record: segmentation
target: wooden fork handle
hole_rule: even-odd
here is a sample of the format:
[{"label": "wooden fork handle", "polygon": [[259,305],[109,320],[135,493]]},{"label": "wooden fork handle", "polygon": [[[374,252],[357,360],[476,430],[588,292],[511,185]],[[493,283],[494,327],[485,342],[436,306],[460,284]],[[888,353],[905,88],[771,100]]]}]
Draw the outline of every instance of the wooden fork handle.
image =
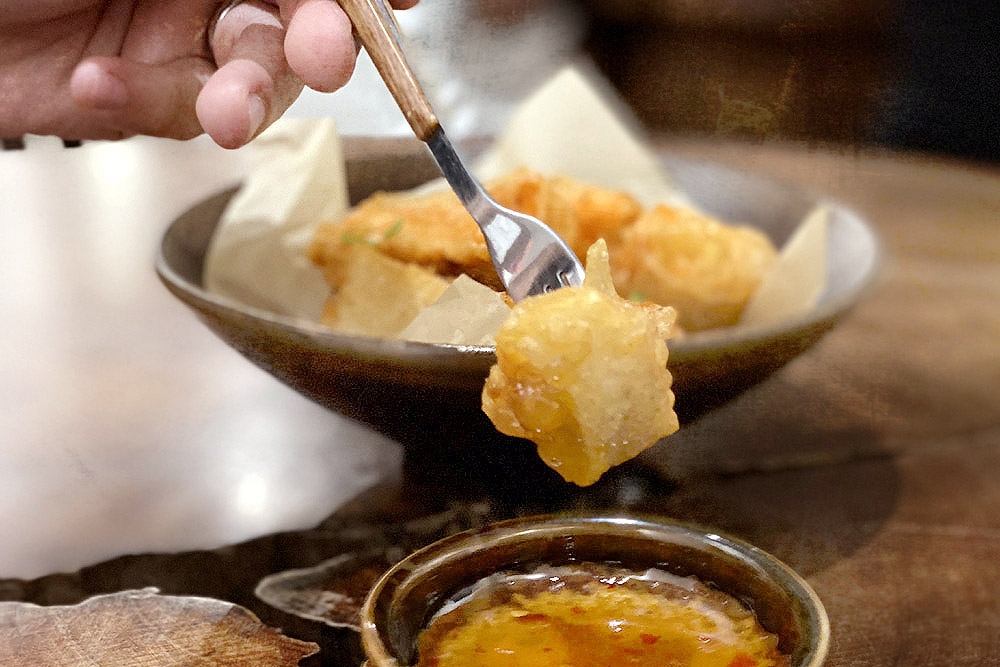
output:
[{"label": "wooden fork handle", "polygon": [[439,121],[407,61],[397,38],[397,31],[391,9],[385,4],[385,14],[374,0],[337,0],[351,21],[361,43],[365,48],[416,136],[425,143],[439,126]]}]

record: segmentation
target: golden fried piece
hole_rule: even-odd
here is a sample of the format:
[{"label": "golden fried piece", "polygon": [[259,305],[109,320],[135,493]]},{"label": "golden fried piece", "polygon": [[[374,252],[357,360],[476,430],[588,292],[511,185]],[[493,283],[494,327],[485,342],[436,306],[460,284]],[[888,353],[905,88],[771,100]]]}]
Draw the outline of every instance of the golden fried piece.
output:
[{"label": "golden fried piece", "polygon": [[482,233],[454,194],[449,190],[423,194],[401,193],[376,193],[357,206],[340,222],[321,225],[309,250],[312,261],[324,268],[336,262],[340,247],[344,245],[367,245],[392,258],[425,267],[440,275],[455,276],[463,273],[497,288],[501,287],[490,259]]},{"label": "golden fried piece", "polygon": [[649,210],[624,231],[620,242],[612,251],[611,261],[615,282],[622,294],[675,307],[678,312],[678,323],[685,330],[693,331],[736,324],[744,307],[776,260],[777,251],[766,235],[756,229],[744,226],[727,225],[692,210],[661,205]]},{"label": "golden fried piece", "polygon": [[420,311],[438,299],[448,286],[450,281],[419,265],[404,263],[386,256],[371,247],[360,245],[340,245],[336,260],[324,274],[334,290],[325,305],[321,319],[322,323],[340,332],[387,338],[393,338],[409,324]]},{"label": "golden fried piece", "polygon": [[556,231],[578,256],[584,256],[592,244],[602,237],[610,246],[615,243],[624,228],[638,218],[643,210],[639,202],[626,193],[589,185],[565,176],[546,177],[527,169],[522,168],[490,184],[489,191],[502,205],[538,218]]},{"label": "golden fried piece", "polygon": [[598,241],[587,254],[586,283],[581,287],[569,287],[518,302],[496,336],[497,363],[492,368],[482,395],[482,408],[501,433],[533,440],[542,459],[568,481],[584,486],[597,481],[610,467],[626,461],[678,429],[678,420],[673,408],[672,378],[666,367],[668,354],[666,342],[676,316],[672,308],[626,301],[615,293],[610,274],[606,244]]},{"label": "golden fried piece", "polygon": [[[335,262],[339,247],[346,244],[362,244],[372,246],[390,257],[427,267],[441,275],[453,277],[463,273],[498,290],[503,289],[489,256],[481,231],[451,191],[439,191],[431,193],[378,193],[361,203],[341,221],[321,226],[310,248],[311,259],[322,268]],[[539,218],[554,228],[578,254],[582,255],[597,238],[617,239],[619,229],[636,218],[641,212],[641,206],[627,194],[583,184],[564,177],[547,178],[527,169],[520,169],[485,185],[487,190],[503,205]]]}]

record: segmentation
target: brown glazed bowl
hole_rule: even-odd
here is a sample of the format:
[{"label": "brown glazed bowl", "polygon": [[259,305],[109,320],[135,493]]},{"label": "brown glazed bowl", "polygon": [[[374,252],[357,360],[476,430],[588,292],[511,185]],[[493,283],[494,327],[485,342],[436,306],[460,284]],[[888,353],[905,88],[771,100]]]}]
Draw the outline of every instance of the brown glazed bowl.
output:
[{"label": "brown glazed bowl", "polygon": [[[405,444],[449,443],[451,450],[462,447],[455,434],[476,448],[501,437],[479,409],[483,383],[495,358],[492,348],[391,341],[335,333],[317,324],[260,310],[207,291],[201,281],[205,254],[219,218],[234,191],[226,191],[200,203],[177,219],[164,234],[155,267],[165,286],[196,313],[214,333],[254,363],[314,401],[367,424]],[[815,343],[858,301],[876,272],[880,247],[870,228],[856,213],[830,201],[827,287],[818,305],[801,318],[766,327],[723,329],[694,334],[671,343],[669,367],[673,374],[677,410],[682,422],[689,422],[760,382]],[[760,227],[780,246],[822,196],[752,174],[717,165],[665,157],[661,161],[678,185],[699,207],[725,220],[746,222]],[[414,140],[346,138],[347,173],[352,201],[357,201],[376,190],[407,189],[431,179],[438,173],[424,146]]]},{"label": "brown glazed bowl", "polygon": [[819,667],[825,660],[829,642],[829,623],[823,605],[812,589],[798,574],[772,556],[747,543],[688,525],[627,517],[571,517],[549,516],[515,519],[447,537],[406,557],[383,575],[370,592],[361,610],[361,640],[369,667],[403,667],[414,663],[418,634],[443,605],[485,577],[497,573],[524,573],[581,562],[604,562],[639,572],[654,567],[679,576],[694,576],[705,583],[731,595],[753,609],[762,626],[779,637],[779,650],[790,656],[792,667]]}]

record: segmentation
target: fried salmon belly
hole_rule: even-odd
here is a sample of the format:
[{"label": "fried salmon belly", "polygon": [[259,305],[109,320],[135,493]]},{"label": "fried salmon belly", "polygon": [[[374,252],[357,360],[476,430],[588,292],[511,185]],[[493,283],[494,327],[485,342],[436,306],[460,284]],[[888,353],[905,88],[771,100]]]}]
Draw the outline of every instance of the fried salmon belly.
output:
[{"label": "fried salmon belly", "polygon": [[[426,193],[376,193],[364,201],[339,222],[321,225],[309,250],[311,259],[320,267],[338,263],[346,245],[367,245],[394,259],[423,266],[440,275],[454,277],[463,273],[498,290],[503,288],[494,269],[481,231],[451,190]],[[546,177],[523,167],[486,184],[487,190],[504,206],[540,218],[561,235],[579,256],[598,238],[613,239],[641,213],[641,206],[628,194],[580,183],[566,177]]]},{"label": "fried salmon belly", "polygon": [[670,336],[675,318],[674,308],[632,302],[618,297],[612,284],[606,245],[600,240],[588,251],[585,285],[565,288],[518,302],[496,336],[497,363],[492,367],[482,395],[482,408],[500,432],[534,441],[543,460],[566,480],[584,486],[596,482],[608,469],[630,459],[678,429],[671,375],[666,366],[668,355],[666,339]]}]

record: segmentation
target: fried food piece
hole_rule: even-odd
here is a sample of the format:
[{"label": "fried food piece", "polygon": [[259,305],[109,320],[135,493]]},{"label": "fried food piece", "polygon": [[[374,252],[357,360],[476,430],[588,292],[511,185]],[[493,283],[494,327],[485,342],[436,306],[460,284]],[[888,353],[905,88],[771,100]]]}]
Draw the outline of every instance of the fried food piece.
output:
[{"label": "fried food piece", "polygon": [[339,222],[321,225],[309,250],[311,259],[322,268],[336,263],[340,247],[347,245],[367,245],[394,259],[422,266],[440,275],[454,277],[462,273],[498,289],[502,288],[491,261],[481,231],[453,193],[449,190],[430,193],[376,193],[361,203]]},{"label": "fried food piece", "polygon": [[668,355],[666,340],[670,335],[676,313],[672,308],[626,301],[614,292],[605,243],[597,242],[588,253],[585,285],[558,290],[518,302],[496,336],[497,363],[492,367],[482,395],[482,408],[501,433],[533,440],[542,459],[565,479],[582,486],[594,483],[608,469],[631,458],[678,429],[678,420],[673,408],[672,377],[666,367]]},{"label": "fried food piece", "polygon": [[324,273],[333,290],[325,305],[320,322],[340,332],[387,338],[396,337],[420,311],[438,299],[450,284],[448,280],[419,265],[405,263],[386,256],[374,249],[363,245],[340,245],[336,260]]},{"label": "fried food piece", "polygon": [[626,193],[587,184],[565,176],[546,177],[523,167],[489,185],[490,192],[502,205],[538,218],[556,231],[578,256],[584,256],[591,245],[599,239],[604,239],[610,246],[616,242],[624,228],[638,218],[643,209],[638,201]]},{"label": "fried food piece", "polygon": [[[593,186],[562,176],[548,177],[523,167],[487,184],[487,188],[501,204],[540,218],[561,235],[579,256],[598,238],[608,241],[615,280],[622,296],[676,307],[679,329],[694,331],[735,324],[777,258],[777,251],[766,235],[752,228],[728,225],[692,210],[659,206],[644,212],[640,204],[626,193]],[[321,225],[309,250],[311,259],[323,269],[335,291],[340,289],[344,269],[337,266],[353,247],[367,247],[383,255],[448,278],[464,274],[496,290],[503,290],[489,257],[482,233],[451,190],[428,193],[379,193],[366,200],[339,222]],[[326,318],[341,327],[361,326],[364,321],[361,311],[366,294],[361,290],[355,297],[335,297],[330,312],[345,308],[337,303],[357,298],[358,312],[345,319],[335,314]],[[391,329],[377,319],[378,331],[356,332],[387,336]],[[400,318],[412,315],[408,307],[399,311]]]},{"label": "fried food piece", "polygon": [[744,307],[776,260],[777,251],[766,235],[755,228],[725,224],[692,210],[661,205],[649,210],[624,231],[620,242],[613,250],[611,259],[615,281],[622,293],[641,299],[674,306],[678,312],[678,322],[684,330],[693,331],[736,324]]},{"label": "fried food piece", "polygon": [[[503,289],[491,261],[481,231],[451,190],[430,193],[377,193],[363,202],[339,222],[321,226],[310,248],[311,259],[322,268],[336,261],[339,247],[346,244],[370,246],[395,259],[424,266],[443,276],[455,277],[463,273],[499,291]],[[537,217],[552,226],[580,256],[597,238],[616,239],[620,229],[639,216],[641,206],[627,194],[584,184],[565,177],[547,178],[523,167],[484,186],[503,206]]]}]

